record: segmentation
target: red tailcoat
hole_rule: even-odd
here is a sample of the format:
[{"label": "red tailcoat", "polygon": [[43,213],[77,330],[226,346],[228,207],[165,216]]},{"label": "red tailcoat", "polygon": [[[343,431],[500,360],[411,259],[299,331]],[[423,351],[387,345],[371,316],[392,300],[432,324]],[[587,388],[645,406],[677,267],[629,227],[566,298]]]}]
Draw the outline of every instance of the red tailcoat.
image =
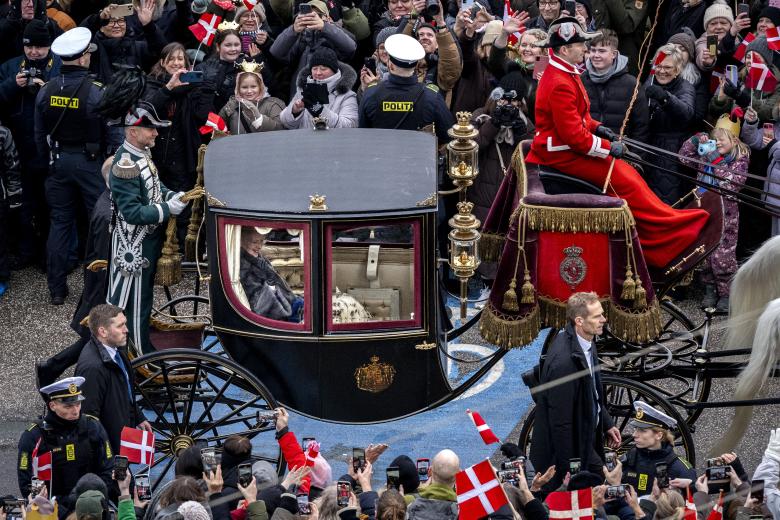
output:
[{"label": "red tailcoat", "polygon": [[[589,98],[575,67],[555,56],[551,56],[549,64],[539,82],[536,95],[536,133],[526,162],[549,166],[602,187],[612,160],[608,158],[611,142],[592,134],[601,123],[591,119]],[[692,245],[707,222],[709,215],[705,210],[675,210],[661,201],[652,191],[634,168],[622,160],[616,160],[607,193],[626,200],[636,222],[638,234],[647,264],[660,268],[665,267]]]}]

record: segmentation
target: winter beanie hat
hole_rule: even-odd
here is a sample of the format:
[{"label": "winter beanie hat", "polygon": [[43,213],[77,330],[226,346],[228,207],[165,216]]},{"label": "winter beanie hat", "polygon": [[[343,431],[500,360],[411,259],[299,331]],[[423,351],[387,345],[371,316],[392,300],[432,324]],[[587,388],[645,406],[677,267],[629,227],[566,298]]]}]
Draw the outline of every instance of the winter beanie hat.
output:
[{"label": "winter beanie hat", "polygon": [[752,41],[747,47],[747,52],[753,51],[757,53],[761,56],[765,63],[769,64],[773,64],[773,51],[769,49],[767,40],[765,36],[759,36]]},{"label": "winter beanie hat", "polygon": [[670,37],[667,43],[679,45],[685,49],[691,61],[695,55],[695,36],[689,28],[685,27],[682,31]]},{"label": "winter beanie hat", "polygon": [[385,28],[378,32],[376,37],[375,46],[378,48],[380,44],[384,44],[387,39],[392,35],[396,33],[398,27],[390,26]]},{"label": "winter beanie hat", "polygon": [[328,47],[318,47],[311,56],[309,63],[310,67],[318,66],[318,65],[327,67],[335,72],[339,72],[338,59],[336,53]]},{"label": "winter beanie hat", "polygon": [[183,520],[211,520],[211,517],[206,509],[199,502],[193,501],[187,501],[178,506],[177,512],[182,515]]},{"label": "winter beanie hat", "polygon": [[22,40],[24,46],[48,47],[51,46],[51,36],[44,22],[37,19],[32,19],[25,27]]},{"label": "winter beanie hat", "polygon": [[705,11],[703,22],[705,30],[711,21],[717,18],[726,18],[733,25],[734,18],[731,7],[723,0],[716,0],[713,4],[708,7]]},{"label": "winter beanie hat", "polygon": [[767,6],[759,13],[759,18],[766,18],[772,21],[772,22],[776,27],[780,26],[780,8],[771,6]]}]

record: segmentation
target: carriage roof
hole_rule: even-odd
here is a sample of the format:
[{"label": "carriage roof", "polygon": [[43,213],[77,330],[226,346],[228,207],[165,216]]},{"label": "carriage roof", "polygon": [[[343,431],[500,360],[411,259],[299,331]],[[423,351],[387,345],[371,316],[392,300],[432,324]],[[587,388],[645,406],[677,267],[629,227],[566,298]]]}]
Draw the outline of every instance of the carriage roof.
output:
[{"label": "carriage roof", "polygon": [[378,212],[414,209],[431,212],[436,207],[420,208],[418,203],[430,197],[437,189],[436,138],[430,134],[413,131],[374,129],[335,129],[320,131],[265,132],[233,136],[216,140],[209,145],[205,158],[204,176],[206,189],[229,208],[234,209],[286,213],[309,213],[309,196],[315,194],[325,195],[328,208],[325,214],[348,212]]}]

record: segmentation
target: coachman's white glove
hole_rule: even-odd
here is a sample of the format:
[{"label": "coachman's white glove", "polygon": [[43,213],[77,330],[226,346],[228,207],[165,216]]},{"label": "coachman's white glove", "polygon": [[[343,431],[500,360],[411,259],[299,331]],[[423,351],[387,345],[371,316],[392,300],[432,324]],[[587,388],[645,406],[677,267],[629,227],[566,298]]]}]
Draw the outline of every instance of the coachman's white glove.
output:
[{"label": "coachman's white glove", "polygon": [[186,207],[187,203],[180,200],[184,193],[185,192],[177,192],[171,199],[167,201],[170,213],[175,216],[181,214]]},{"label": "coachman's white glove", "polygon": [[770,439],[767,447],[764,453],[764,456],[773,460],[780,463],[780,428],[770,431]]}]

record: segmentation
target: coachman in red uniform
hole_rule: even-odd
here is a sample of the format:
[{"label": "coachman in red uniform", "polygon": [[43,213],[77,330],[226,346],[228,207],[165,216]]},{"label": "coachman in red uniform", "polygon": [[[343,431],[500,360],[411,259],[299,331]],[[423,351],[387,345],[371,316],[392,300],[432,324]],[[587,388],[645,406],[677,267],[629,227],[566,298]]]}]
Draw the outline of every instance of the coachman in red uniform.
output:
[{"label": "coachman in red uniform", "polygon": [[561,17],[550,26],[546,47],[552,48],[553,54],[538,86],[536,97],[536,133],[526,162],[549,166],[600,186],[604,185],[613,156],[615,163],[608,188],[609,194],[626,200],[634,218],[646,262],[651,266],[664,268],[693,245],[710,216],[705,210],[675,210],[661,201],[651,190],[636,170],[620,158],[626,153],[625,145],[617,140],[612,131],[590,117],[588,96],[575,65],[582,63],[586,50],[585,42],[597,36],[585,32],[574,17]]}]

